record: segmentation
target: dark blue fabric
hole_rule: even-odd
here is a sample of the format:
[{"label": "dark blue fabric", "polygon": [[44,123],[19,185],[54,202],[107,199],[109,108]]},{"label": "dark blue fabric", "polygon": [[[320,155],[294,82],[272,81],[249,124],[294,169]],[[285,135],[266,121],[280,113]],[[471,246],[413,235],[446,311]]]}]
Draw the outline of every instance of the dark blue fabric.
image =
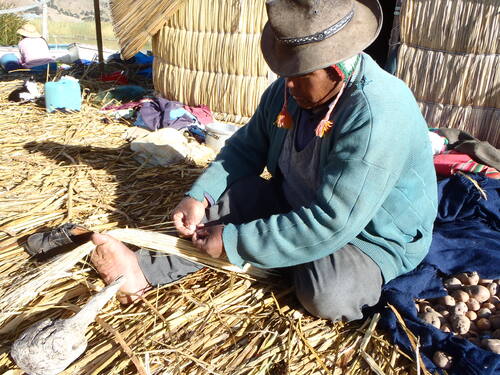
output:
[{"label": "dark blue fabric", "polygon": [[409,329],[420,339],[421,351],[425,364],[431,372],[438,370],[430,359],[436,350],[441,350],[453,356],[453,367],[447,373],[457,375],[476,374],[487,375],[500,374],[500,355],[484,350],[466,340],[455,337],[424,323],[418,318],[414,304],[414,298],[435,298],[446,294],[442,284],[443,277],[461,272],[476,271],[484,278],[500,278],[500,180],[494,180],[478,175],[471,175],[488,195],[486,201],[471,181],[459,174],[438,183],[439,201],[439,210],[435,225],[432,244],[428,255],[417,269],[412,272],[397,278],[385,285],[380,303],[376,307],[382,314],[380,325],[391,333],[393,341],[408,352],[413,352],[405,333],[401,328],[392,312],[386,306],[389,302],[401,313]]}]

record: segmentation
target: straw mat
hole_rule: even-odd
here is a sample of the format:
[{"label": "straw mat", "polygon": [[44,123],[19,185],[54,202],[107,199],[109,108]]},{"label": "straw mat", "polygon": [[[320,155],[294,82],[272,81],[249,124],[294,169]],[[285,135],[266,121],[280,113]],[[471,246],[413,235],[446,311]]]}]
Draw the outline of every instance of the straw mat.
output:
[{"label": "straw mat", "polygon": [[[127,126],[103,115],[86,100],[80,113],[47,115],[43,109],[33,104],[20,105],[6,101],[7,93],[22,82],[18,81],[0,82],[0,273],[0,374],[21,374],[8,355],[9,347],[22,331],[35,322],[48,318],[68,317],[80,308],[103,284],[86,257],[92,245],[84,245],[47,263],[30,259],[22,246],[29,234],[70,221],[85,225],[97,231],[131,227],[164,234],[173,234],[169,214],[202,169],[189,165],[177,165],[166,168],[149,168],[136,162],[122,136]],[[275,279],[258,280],[248,274],[205,268],[175,283],[150,291],[138,302],[124,307],[115,301],[110,302],[87,332],[89,344],[86,352],[62,374],[334,374],[407,374],[415,371],[416,364],[388,342],[386,336],[376,328],[377,317],[358,323],[333,323],[311,317],[301,309],[291,290]],[[26,290],[26,285],[35,285],[36,289]]]}]

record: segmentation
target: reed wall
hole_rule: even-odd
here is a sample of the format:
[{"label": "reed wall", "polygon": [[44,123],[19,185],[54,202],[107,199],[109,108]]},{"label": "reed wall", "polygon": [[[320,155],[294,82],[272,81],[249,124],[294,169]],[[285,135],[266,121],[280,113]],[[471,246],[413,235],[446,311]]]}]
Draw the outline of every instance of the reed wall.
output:
[{"label": "reed wall", "polygon": [[260,35],[266,21],[265,2],[261,0],[254,2],[236,0],[228,1],[198,0],[187,0],[186,4],[170,17],[164,26],[153,38],[153,52],[155,56],[154,71],[154,81],[156,90],[164,97],[192,105],[209,105],[218,120],[244,124],[254,112],[258,104],[260,97],[269,84],[272,76],[260,52]]},{"label": "reed wall", "polygon": [[500,2],[496,0],[405,0],[401,12],[401,46],[399,51],[397,75],[407,83],[413,91],[430,127],[451,127],[461,129],[500,148],[500,131],[498,127],[500,114],[500,37]]}]

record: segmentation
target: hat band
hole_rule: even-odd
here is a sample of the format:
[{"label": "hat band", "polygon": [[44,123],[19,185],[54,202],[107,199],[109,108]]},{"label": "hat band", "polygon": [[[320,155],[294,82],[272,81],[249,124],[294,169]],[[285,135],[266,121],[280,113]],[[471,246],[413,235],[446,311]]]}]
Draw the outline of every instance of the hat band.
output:
[{"label": "hat band", "polygon": [[277,38],[279,41],[287,46],[292,47],[312,43],[321,41],[326,39],[332,36],[338,32],[346,25],[350,22],[353,17],[354,13],[354,8],[349,13],[337,22],[331,26],[324,30],[314,34],[302,37],[286,38]]}]

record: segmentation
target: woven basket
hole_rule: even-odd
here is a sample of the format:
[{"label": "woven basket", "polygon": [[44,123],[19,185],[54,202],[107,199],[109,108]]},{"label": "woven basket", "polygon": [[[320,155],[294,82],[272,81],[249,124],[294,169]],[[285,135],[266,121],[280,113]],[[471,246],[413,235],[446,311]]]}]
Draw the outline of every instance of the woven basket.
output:
[{"label": "woven basket", "polygon": [[430,127],[451,127],[463,130],[498,147],[500,146],[500,130],[498,126],[500,115],[500,42],[498,37],[500,30],[500,2],[496,0],[406,0],[401,11],[401,46],[399,51],[397,75],[407,83],[413,91]]}]

